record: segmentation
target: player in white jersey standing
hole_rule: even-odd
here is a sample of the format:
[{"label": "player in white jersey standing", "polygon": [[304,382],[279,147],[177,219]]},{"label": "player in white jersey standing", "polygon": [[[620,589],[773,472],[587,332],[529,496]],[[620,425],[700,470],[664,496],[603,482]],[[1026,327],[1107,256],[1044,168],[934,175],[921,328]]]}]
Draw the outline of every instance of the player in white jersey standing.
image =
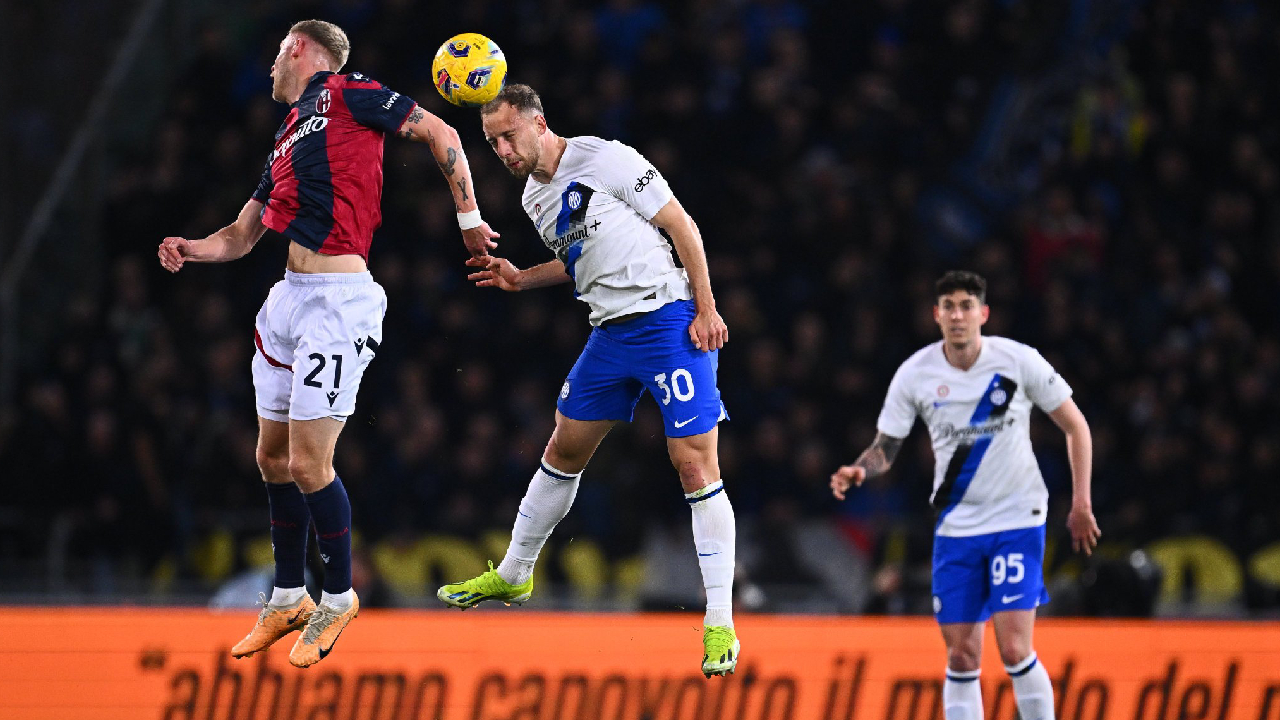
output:
[{"label": "player in white jersey standing", "polygon": [[[524,270],[496,256],[467,262],[480,270],[469,277],[479,285],[513,292],[573,281],[576,296],[588,304],[593,332],[560,391],[553,434],[519,509],[510,546],[500,565],[475,579],[439,588],[438,599],[464,609],[486,600],[522,603],[531,596],[533,567],[543,544],[573,503],[581,473],[601,441],[618,421],[628,421],[646,389],[660,403],[670,454],[692,512],[693,535],[707,598],[702,669],[707,676],[733,672],[740,646],[733,627],[731,601],[735,553],[735,519],[720,476],[717,447],[719,421],[727,418],[716,383],[718,352],[728,339],[728,330],[715,305],[699,229],[674,196],[661,174],[632,147],[593,137],[560,138],[548,128],[539,96],[526,85],[510,85],[481,110],[484,135],[512,174],[526,180],[522,205],[556,259]],[[685,268],[679,269],[659,228],[667,232]]]},{"label": "player in white jersey standing", "polygon": [[1020,716],[1025,720],[1053,720],[1055,713],[1050,678],[1031,647],[1036,607],[1048,600],[1042,572],[1048,494],[1031,447],[1029,428],[1032,405],[1047,413],[1066,435],[1074,496],[1067,524],[1075,549],[1090,554],[1100,535],[1090,504],[1092,444],[1088,423],[1072,399],[1070,387],[1035,349],[1008,339],[980,334],[989,316],[985,280],[972,272],[951,271],[937,281],[934,315],[944,339],[921,349],[900,366],[890,384],[873,443],[853,464],[840,467],[831,477],[832,494],[842,501],[849,488],[888,470],[918,416],[924,420],[931,437],[936,464],[931,502],[938,513],[933,552],[933,607],[949,655],[943,698],[945,720],[982,720],[983,712],[979,676],[985,620],[992,618],[1001,659],[1011,679]]}]

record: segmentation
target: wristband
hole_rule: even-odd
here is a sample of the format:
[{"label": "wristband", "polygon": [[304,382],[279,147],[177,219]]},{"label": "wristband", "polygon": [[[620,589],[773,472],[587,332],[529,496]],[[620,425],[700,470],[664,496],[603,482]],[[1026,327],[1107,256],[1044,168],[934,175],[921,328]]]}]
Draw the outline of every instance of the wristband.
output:
[{"label": "wristband", "polygon": [[460,229],[467,230],[478,227],[483,223],[479,209],[470,211],[457,213],[457,218]]}]

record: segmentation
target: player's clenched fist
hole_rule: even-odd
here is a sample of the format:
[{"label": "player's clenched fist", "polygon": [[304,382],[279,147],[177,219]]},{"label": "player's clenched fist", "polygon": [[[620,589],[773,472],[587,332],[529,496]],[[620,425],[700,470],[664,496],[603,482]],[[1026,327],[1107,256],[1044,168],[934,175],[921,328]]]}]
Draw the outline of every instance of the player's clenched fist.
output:
[{"label": "player's clenched fist", "polygon": [[158,255],[162,267],[172,273],[176,273],[181,269],[190,250],[190,244],[188,240],[178,237],[166,237],[159,246]]}]

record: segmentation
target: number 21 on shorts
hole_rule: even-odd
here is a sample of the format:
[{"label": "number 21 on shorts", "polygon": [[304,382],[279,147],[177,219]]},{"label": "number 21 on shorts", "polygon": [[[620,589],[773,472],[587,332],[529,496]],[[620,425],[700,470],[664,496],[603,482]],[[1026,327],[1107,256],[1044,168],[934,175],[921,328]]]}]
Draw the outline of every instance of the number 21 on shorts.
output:
[{"label": "number 21 on shorts", "polygon": [[683,367],[672,372],[670,378],[670,385],[666,384],[668,377],[666,373],[655,375],[654,380],[665,395],[660,400],[664,406],[670,404],[673,394],[676,399],[682,402],[686,402],[694,397],[695,391],[692,375]]},{"label": "number 21 on shorts", "polygon": [[1021,581],[1025,575],[1025,571],[1023,563],[1023,553],[1010,553],[1006,556],[997,555],[992,559],[991,568],[991,578],[992,585],[1000,585],[1006,583],[1015,584]]}]

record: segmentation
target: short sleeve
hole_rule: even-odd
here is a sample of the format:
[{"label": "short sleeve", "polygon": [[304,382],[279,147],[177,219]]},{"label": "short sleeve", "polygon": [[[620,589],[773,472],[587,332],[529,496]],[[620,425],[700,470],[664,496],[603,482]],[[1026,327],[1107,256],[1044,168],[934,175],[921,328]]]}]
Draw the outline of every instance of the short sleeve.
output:
[{"label": "short sleeve", "polygon": [[898,438],[904,438],[909,434],[917,416],[916,406],[910,396],[905,378],[906,373],[903,367],[900,367],[890,383],[882,409],[877,422],[877,430],[886,435]]},{"label": "short sleeve", "polygon": [[649,161],[633,148],[617,141],[611,141],[602,156],[597,174],[606,186],[602,189],[633,207],[645,220],[651,220],[674,196],[665,179]]},{"label": "short sleeve", "polygon": [[1038,408],[1047,413],[1054,411],[1072,395],[1072,390],[1068,384],[1039,352],[1032,348],[1026,346],[1023,362],[1023,379],[1025,391],[1028,397]]},{"label": "short sleeve", "polygon": [[272,190],[274,186],[274,181],[272,175],[272,158],[269,156],[259,182],[252,194],[251,198],[265,205],[268,201]]},{"label": "short sleeve", "polygon": [[391,90],[380,83],[358,73],[348,75],[342,90],[343,100],[355,121],[363,125],[388,134],[397,132],[416,104],[411,98]]}]

